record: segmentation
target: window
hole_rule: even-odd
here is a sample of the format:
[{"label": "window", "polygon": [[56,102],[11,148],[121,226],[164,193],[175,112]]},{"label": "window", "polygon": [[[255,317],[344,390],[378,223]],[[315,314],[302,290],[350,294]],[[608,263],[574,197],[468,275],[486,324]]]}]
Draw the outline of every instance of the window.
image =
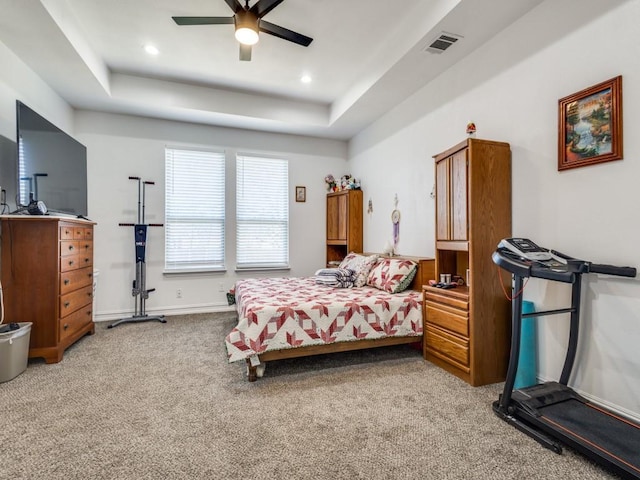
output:
[{"label": "window", "polygon": [[225,154],[221,151],[202,151],[166,148],[165,153],[165,272],[176,272],[206,271],[224,269],[225,239]]},{"label": "window", "polygon": [[252,155],[237,154],[236,196],[237,268],[286,268],[289,263],[289,251],[288,247],[289,225],[288,162],[282,159],[268,158]]}]

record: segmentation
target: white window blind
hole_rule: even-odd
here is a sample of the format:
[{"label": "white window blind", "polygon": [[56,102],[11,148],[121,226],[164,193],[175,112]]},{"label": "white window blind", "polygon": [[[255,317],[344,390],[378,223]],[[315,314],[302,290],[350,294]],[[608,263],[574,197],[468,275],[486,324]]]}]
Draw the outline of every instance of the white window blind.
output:
[{"label": "white window blind", "polygon": [[169,148],[165,148],[165,272],[181,272],[214,270],[224,268],[225,236],[225,154],[221,151],[203,151]]},{"label": "white window blind", "polygon": [[289,217],[288,162],[282,159],[268,158],[246,154],[237,154],[236,214],[237,242],[236,248],[237,268],[279,268],[288,267],[289,261]]}]

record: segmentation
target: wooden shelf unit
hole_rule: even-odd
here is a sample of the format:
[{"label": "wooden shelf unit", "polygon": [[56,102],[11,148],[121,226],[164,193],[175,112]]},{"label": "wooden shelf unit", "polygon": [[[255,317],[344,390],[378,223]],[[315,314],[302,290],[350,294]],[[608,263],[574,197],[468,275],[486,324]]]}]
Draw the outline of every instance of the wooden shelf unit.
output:
[{"label": "wooden shelf unit", "polygon": [[93,222],[58,217],[17,215],[2,217],[0,225],[2,233],[1,271],[6,321],[15,322],[32,322],[28,358],[41,357],[48,363],[56,363],[62,360],[64,350],[85,335],[94,333],[93,306]]},{"label": "wooden shelf unit", "polygon": [[447,273],[466,279],[469,270],[469,285],[447,290],[424,285],[424,357],[475,386],[499,382],[505,378],[508,361],[510,334],[510,301],[506,298],[502,286],[509,292],[511,279],[501,277],[490,256],[501,239],[511,236],[511,156],[509,144],[470,138],[435,156],[436,192],[436,278]]},{"label": "wooden shelf unit", "polygon": [[363,197],[362,190],[343,190],[343,191],[328,193],[326,207],[326,262],[328,266],[332,262],[340,262],[348,253],[353,252],[361,253],[363,249]]}]

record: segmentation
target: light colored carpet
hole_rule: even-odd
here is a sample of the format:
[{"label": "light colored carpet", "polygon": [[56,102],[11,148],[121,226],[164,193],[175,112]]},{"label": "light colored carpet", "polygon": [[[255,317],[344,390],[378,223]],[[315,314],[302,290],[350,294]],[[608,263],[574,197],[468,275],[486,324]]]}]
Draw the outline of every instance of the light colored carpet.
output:
[{"label": "light colored carpet", "polygon": [[275,362],[267,366],[265,377],[252,384],[246,381],[244,363],[228,364],[223,339],[236,321],[229,313],[168,318],[166,325],[155,322],[122,325],[109,330],[106,323],[97,323],[95,335],[84,338],[67,351],[62,362],[51,365],[32,360],[27,370],[12,381],[0,385],[0,479],[482,479],[605,479],[614,477],[570,450],[557,456],[497,418],[490,409],[500,390],[500,385],[474,388],[423,360],[419,352],[406,346]]}]

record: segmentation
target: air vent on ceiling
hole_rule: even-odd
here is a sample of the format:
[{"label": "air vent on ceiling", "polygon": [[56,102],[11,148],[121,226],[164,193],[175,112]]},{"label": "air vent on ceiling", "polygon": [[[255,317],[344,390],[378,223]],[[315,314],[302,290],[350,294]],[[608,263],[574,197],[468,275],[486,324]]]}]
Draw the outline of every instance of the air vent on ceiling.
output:
[{"label": "air vent on ceiling", "polygon": [[431,53],[441,54],[452,45],[460,39],[463,38],[461,35],[453,34],[445,32],[441,32],[424,50]]}]

